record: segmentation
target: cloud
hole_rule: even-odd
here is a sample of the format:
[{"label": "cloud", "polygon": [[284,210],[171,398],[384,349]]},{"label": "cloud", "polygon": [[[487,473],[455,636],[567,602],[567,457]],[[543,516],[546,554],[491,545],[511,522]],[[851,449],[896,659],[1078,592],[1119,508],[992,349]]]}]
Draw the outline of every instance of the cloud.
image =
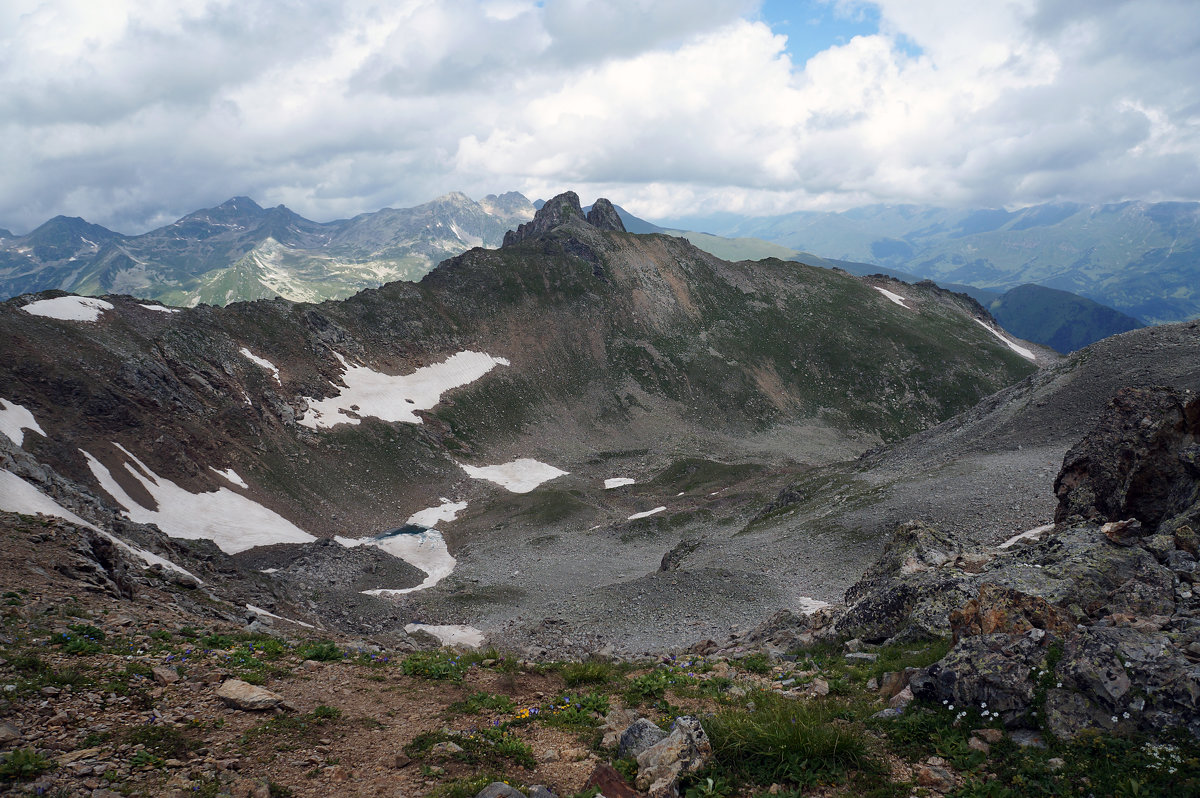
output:
[{"label": "cloud", "polygon": [[1187,0],[1076,3],[1068,0],[1011,0],[981,5],[941,0],[837,0],[838,13],[878,19],[878,32],[828,47],[800,64],[790,60],[786,39],[746,0],[403,0],[385,3],[362,0],[296,5],[250,0],[173,4],[13,1],[0,8],[0,155],[7,167],[0,185],[0,225],[24,232],[57,212],[76,215],[132,233],[240,193],[320,219],[421,202],[454,189],[474,195],[516,189],[536,198],[570,187],[589,197],[603,193],[648,217],[707,211],[772,212],[880,201],[979,205],[1024,204],[1054,199],[1200,198],[1200,20]]}]

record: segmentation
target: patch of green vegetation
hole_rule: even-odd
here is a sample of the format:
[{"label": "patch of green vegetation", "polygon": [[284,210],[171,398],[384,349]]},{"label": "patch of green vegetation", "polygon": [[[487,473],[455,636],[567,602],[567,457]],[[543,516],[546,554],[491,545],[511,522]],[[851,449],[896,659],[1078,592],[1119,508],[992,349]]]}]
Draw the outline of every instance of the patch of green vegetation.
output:
[{"label": "patch of green vegetation", "polygon": [[297,656],[302,660],[312,660],[324,662],[337,662],[343,659],[343,652],[336,644],[330,641],[319,641],[300,648],[297,652]]},{"label": "patch of green vegetation", "polygon": [[143,745],[145,749],[168,758],[180,758],[201,745],[197,739],[174,727],[155,725],[145,725],[128,730],[123,735],[124,741],[131,745]]},{"label": "patch of green vegetation", "polygon": [[536,761],[528,744],[507,730],[495,728],[485,728],[462,734],[449,733],[441,731],[421,733],[404,748],[405,753],[417,760],[430,756],[434,747],[440,743],[449,743],[459,747],[462,751],[448,752],[445,755],[474,766],[493,768],[501,766],[507,762],[530,769],[536,768]]},{"label": "patch of green vegetation", "polygon": [[494,773],[485,773],[457,780],[451,783],[437,788],[430,794],[432,798],[473,798],[490,784],[498,782],[507,784],[520,791],[525,791],[525,785],[515,779]]},{"label": "patch of green vegetation", "polygon": [[30,780],[54,768],[54,763],[33,749],[17,749],[0,757],[0,781],[25,781]]},{"label": "patch of green vegetation", "polygon": [[772,668],[771,663],[767,655],[761,652],[755,652],[736,661],[741,668],[749,672],[762,675],[770,673]]},{"label": "patch of green vegetation", "polygon": [[562,666],[560,673],[567,687],[575,687],[580,685],[599,684],[607,683],[613,677],[614,669],[611,663],[596,660],[579,662],[567,663]]},{"label": "patch of green vegetation", "polygon": [[609,710],[608,697],[600,693],[576,694],[565,694],[560,696],[538,714],[538,720],[547,724],[556,726],[593,727],[598,724],[597,716],[604,716]]},{"label": "patch of green vegetation", "polygon": [[504,713],[511,713],[515,708],[515,704],[510,698],[481,691],[473,693],[461,700],[450,704],[448,708],[450,712],[461,714],[479,714],[485,711]]},{"label": "patch of green vegetation", "polygon": [[411,654],[400,662],[401,671],[406,675],[435,680],[448,680],[458,682],[462,680],[471,663],[462,655],[456,652],[438,649],[438,650],[418,652]]},{"label": "patch of green vegetation", "polygon": [[778,783],[809,788],[823,781],[844,778],[849,771],[876,770],[880,767],[870,755],[865,730],[844,720],[845,705],[826,699],[801,702],[764,692],[753,695],[753,710],[725,709],[701,720],[713,746],[715,763],[724,774],[759,785]]},{"label": "patch of green vegetation", "polygon": [[716,487],[733,484],[762,473],[765,467],[755,464],[727,464],[701,458],[683,458],[673,463],[650,480],[648,484],[676,491],[690,492],[699,489],[709,490]]},{"label": "patch of green vegetation", "polygon": [[624,694],[625,700],[632,705],[642,704],[648,701],[663,699],[668,689],[684,689],[694,687],[697,682],[695,678],[684,672],[664,667],[659,667],[646,673],[639,675],[628,681]]}]

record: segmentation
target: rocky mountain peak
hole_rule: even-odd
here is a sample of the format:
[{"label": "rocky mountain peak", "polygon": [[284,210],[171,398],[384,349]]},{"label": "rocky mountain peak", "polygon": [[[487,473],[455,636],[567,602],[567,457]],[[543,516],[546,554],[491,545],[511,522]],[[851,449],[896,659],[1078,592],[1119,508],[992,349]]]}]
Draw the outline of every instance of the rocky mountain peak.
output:
[{"label": "rocky mountain peak", "polygon": [[546,233],[565,224],[582,223],[604,230],[626,231],[612,203],[605,199],[598,199],[589,213],[585,217],[578,195],[572,191],[567,191],[546,202],[537,212],[532,221],[522,224],[514,231],[510,230],[505,236],[503,246],[507,247]]},{"label": "rocky mountain peak", "polygon": [[607,198],[598,198],[586,215],[587,221],[595,227],[602,230],[609,230],[621,232],[627,231],[616,209]]}]

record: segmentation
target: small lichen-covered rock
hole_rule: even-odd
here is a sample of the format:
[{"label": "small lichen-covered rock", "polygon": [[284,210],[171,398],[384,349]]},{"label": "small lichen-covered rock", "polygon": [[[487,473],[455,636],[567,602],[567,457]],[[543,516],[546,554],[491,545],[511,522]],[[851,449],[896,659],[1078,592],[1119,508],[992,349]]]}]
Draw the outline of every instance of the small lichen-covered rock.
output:
[{"label": "small lichen-covered rock", "polygon": [[476,795],[476,798],[527,798],[523,793],[509,785],[502,782],[492,782]]},{"label": "small lichen-covered rock", "polygon": [[237,709],[248,711],[264,711],[276,709],[287,709],[291,708],[284,697],[269,690],[252,685],[244,681],[236,679],[229,679],[222,683],[216,692],[217,697],[230,706]]},{"label": "small lichen-covered rock", "polygon": [[666,738],[668,734],[648,719],[642,718],[632,724],[621,734],[618,747],[618,758],[632,757],[636,758],[643,752]]},{"label": "small lichen-covered rock", "polygon": [[678,782],[682,775],[697,772],[705,767],[713,756],[712,746],[698,719],[690,716],[684,716],[676,719],[668,736],[657,744],[645,750],[637,757],[638,769],[637,788],[646,792],[653,798],[673,798],[678,795]]}]

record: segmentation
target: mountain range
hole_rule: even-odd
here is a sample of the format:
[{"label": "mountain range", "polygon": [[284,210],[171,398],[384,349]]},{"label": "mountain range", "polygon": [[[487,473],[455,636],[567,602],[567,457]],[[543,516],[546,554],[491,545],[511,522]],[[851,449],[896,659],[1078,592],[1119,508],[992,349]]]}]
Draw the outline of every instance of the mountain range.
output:
[{"label": "mountain range", "polygon": [[[781,259],[727,262],[674,235],[628,232],[619,210],[602,198],[586,209],[568,191],[506,231],[498,248],[469,248],[423,276],[315,304],[278,298],[179,309],[125,295],[83,296],[52,290],[0,301],[0,579],[5,583],[0,778],[27,782],[28,791],[319,796],[351,791],[525,798],[512,784],[552,784],[559,794],[670,795],[811,787],[815,760],[804,746],[825,738],[821,778],[834,787],[906,794],[918,788],[1069,791],[1084,778],[1135,786],[1130,793],[1170,796],[1200,785],[1200,591],[1196,591],[1200,519],[1200,322],[1158,325],[1111,336],[1066,357],[1003,332],[981,302],[958,291]],[[631,786],[630,744],[649,734]],[[674,717],[669,737],[649,718]]]},{"label": "mountain range", "polygon": [[1002,291],[1029,283],[1076,293],[1148,323],[1188,320],[1200,314],[1200,202],[1130,202],[1102,205],[1059,203],[1038,205],[1012,211],[1001,209],[948,209],[909,205],[871,205],[840,212],[804,211],[765,217],[710,216],[675,220],[665,225],[701,230],[727,237],[754,237],[797,250],[816,252],[827,258],[876,264],[938,281],[965,284]]},{"label": "mountain range", "polygon": [[0,295],[9,296],[52,288],[86,294],[126,293],[180,307],[279,297],[299,302],[348,297],[360,290],[393,281],[419,279],[441,260],[476,246],[498,246],[506,230],[533,217],[534,209],[524,197],[514,192],[475,201],[457,192],[409,209],[386,209],[324,224],[310,221],[281,206],[265,210],[247,197],[236,197],[215,207],[191,213],[168,226],[135,236],[126,236],[76,218],[57,216],[26,235],[0,237]]}]

